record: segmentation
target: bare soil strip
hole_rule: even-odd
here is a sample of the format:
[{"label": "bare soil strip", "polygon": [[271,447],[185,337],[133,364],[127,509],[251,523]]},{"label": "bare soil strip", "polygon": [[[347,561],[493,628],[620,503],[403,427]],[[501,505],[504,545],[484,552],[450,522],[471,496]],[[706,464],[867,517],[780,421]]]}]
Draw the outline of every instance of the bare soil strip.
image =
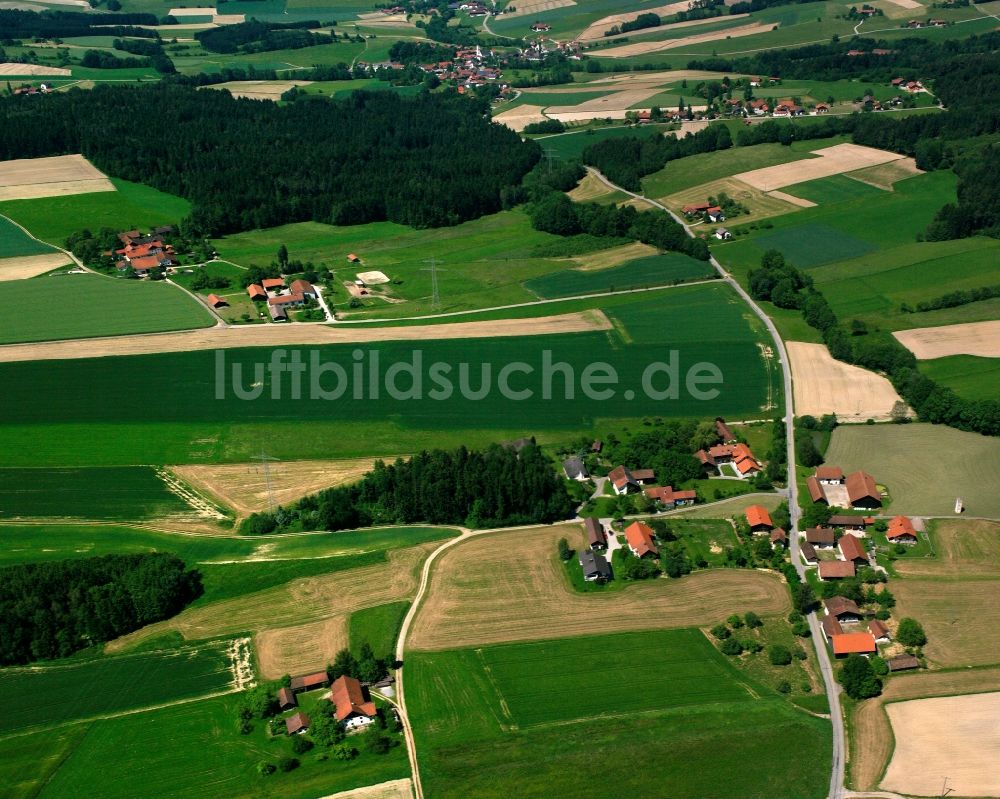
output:
[{"label": "bare soil strip", "polygon": [[110,181],[81,155],[66,155],[52,157],[12,160],[0,162],[0,200],[29,199],[43,197],[116,190]]},{"label": "bare soil strip", "polygon": [[563,526],[513,530],[470,539],[448,549],[433,565],[429,589],[406,640],[408,649],[433,650],[631,630],[662,629],[711,623],[730,614],[751,609],[763,615],[786,612],[788,605],[787,590],[781,579],[772,573],[724,569],[697,572],[680,580],[652,580],[612,594],[582,594],[572,591],[555,554],[557,540],[565,536],[577,549],[585,544],[581,527]]},{"label": "bare soil strip", "polygon": [[16,75],[53,76],[69,76],[73,73],[68,69],[38,64],[26,64],[6,62],[7,63],[0,63],[0,75]]},{"label": "bare soil strip", "polygon": [[[749,13],[728,15],[722,18],[714,17],[664,24],[634,32],[629,37],[633,38],[640,35],[644,38],[648,36],[680,29],[719,22],[723,20],[734,20],[749,17]],[[589,35],[596,38],[584,40],[582,36],[578,37],[578,41],[604,40],[603,31],[594,31]],[[673,4],[687,6],[683,10],[687,10],[688,4]]]},{"label": "bare soil strip", "polygon": [[996,722],[1000,714],[1000,693],[932,698],[890,704],[887,709],[895,735],[896,747],[881,786],[889,790],[924,796],[937,795],[946,776],[950,790],[957,796],[970,797],[974,796],[993,797],[1000,795],[1000,725]]},{"label": "bare soil strip", "polygon": [[214,16],[217,12],[216,7],[195,7],[185,8],[171,8],[167,14],[171,16],[183,16],[187,17],[194,16]]},{"label": "bare soil strip", "polygon": [[905,9],[920,9],[924,7],[923,5],[915,0],[887,0]]},{"label": "bare soil strip", "polygon": [[15,257],[0,259],[0,282],[31,278],[45,273],[62,266],[69,266],[72,259],[61,253],[48,253],[39,255]]},{"label": "bare soil strip", "polygon": [[331,618],[292,627],[265,630],[257,634],[254,639],[261,675],[265,679],[277,679],[286,674],[304,673],[323,669],[333,661],[338,651],[348,646],[348,615],[341,614]]},{"label": "bare soil strip", "polygon": [[269,496],[275,505],[286,505],[309,494],[338,485],[356,481],[373,467],[374,458],[341,460],[313,460],[268,462],[266,476],[261,462],[250,463],[174,466],[169,468],[187,482],[233,509],[241,516],[264,510],[269,506]]},{"label": "bare soil strip", "polygon": [[923,170],[918,169],[913,158],[904,158],[854,172],[845,173],[845,176],[863,183],[891,192],[895,183],[910,177],[923,174]]},{"label": "bare soil strip", "polygon": [[825,345],[788,341],[786,345],[792,373],[796,415],[821,415],[835,412],[842,421],[865,421],[869,418],[880,420],[889,420],[894,403],[902,400],[887,378],[864,369],[835,360],[830,354]]},{"label": "bare soil strip", "polygon": [[643,88],[629,88],[614,92],[602,97],[593,99],[576,105],[548,107],[547,113],[552,114],[560,113],[589,112],[600,116],[603,111],[629,110],[633,106],[659,93],[661,89],[657,87],[647,87]]},{"label": "bare soil strip", "polygon": [[919,359],[924,360],[963,354],[991,358],[1000,358],[1000,320],[922,328],[894,332],[893,335]]},{"label": "bare soil strip", "polygon": [[504,17],[509,18],[532,15],[543,12],[576,5],[575,0],[528,0],[525,2],[518,2],[514,4],[516,10],[504,13]]},{"label": "bare soil strip", "polygon": [[578,271],[598,271],[619,265],[627,261],[657,254],[658,250],[651,246],[638,242],[575,257],[570,260],[578,265]]},{"label": "bare soil strip", "polygon": [[591,173],[587,174],[576,187],[567,193],[570,199],[577,202],[582,202],[592,200],[612,193],[616,190],[610,188]]},{"label": "bare soil strip", "polygon": [[[852,785],[857,790],[874,790],[893,751],[893,736],[885,705],[897,701],[937,696],[956,695],[977,691],[1000,690],[1000,668],[937,673],[917,672],[891,677],[880,697],[856,705],[852,722],[851,756],[849,765]],[[940,779],[930,795],[938,795],[941,783]],[[919,733],[918,728],[906,732]]]},{"label": "bare soil strip", "polygon": [[503,124],[507,126],[516,132],[522,131],[528,124],[545,121],[548,118],[542,113],[544,106],[536,105],[522,105],[517,107],[503,112],[493,117],[493,121]]},{"label": "bare soil strip", "polygon": [[263,80],[259,81],[234,81],[213,85],[207,88],[228,90],[232,96],[238,98],[279,100],[282,94],[294,87],[300,87],[310,85],[313,81],[270,81]]},{"label": "bare soil strip", "polygon": [[320,798],[324,799],[412,799],[413,795],[411,781],[409,777],[342,792]]},{"label": "bare soil strip", "polygon": [[817,204],[811,201],[791,195],[781,191],[768,191],[767,196],[782,200],[789,203],[802,208],[808,208],[815,207]]},{"label": "bare soil strip", "polygon": [[10,362],[101,357],[251,347],[326,345],[381,341],[418,341],[543,335],[559,333],[590,332],[611,329],[611,323],[600,310],[526,319],[467,322],[437,325],[418,325],[406,327],[364,328],[360,326],[330,327],[320,324],[298,324],[219,327],[183,332],[11,345],[0,347],[0,362]]},{"label": "bare soil strip", "polygon": [[[635,19],[640,12],[633,11],[606,16],[596,21],[589,26],[576,38],[579,42],[604,40],[604,33],[616,24]],[[689,10],[691,4],[686,0],[680,1],[645,10],[641,13],[654,13],[661,17],[667,17],[680,12]]]},{"label": "bare soil strip", "polygon": [[765,191],[769,191],[800,183],[847,172],[851,172],[905,158],[902,155],[859,145],[844,143],[811,152],[819,158],[799,160],[794,162],[753,170],[735,175],[735,178]]},{"label": "bare soil strip", "polygon": [[641,55],[703,43],[755,35],[772,30],[775,26],[773,24],[754,23],[676,39],[660,41],[639,42],[611,48],[606,50],[592,51],[591,55],[603,58],[627,57]]}]

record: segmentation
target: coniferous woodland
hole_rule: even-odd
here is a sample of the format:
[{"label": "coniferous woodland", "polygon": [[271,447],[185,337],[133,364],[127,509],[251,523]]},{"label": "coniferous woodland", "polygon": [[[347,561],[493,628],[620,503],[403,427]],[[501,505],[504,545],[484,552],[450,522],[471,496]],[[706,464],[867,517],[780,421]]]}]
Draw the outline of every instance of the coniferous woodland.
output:
[{"label": "coniferous woodland", "polygon": [[[192,201],[191,228],[212,235],[310,220],[342,225],[387,220],[418,227],[451,225],[501,210],[501,193],[518,184],[539,158],[539,148],[503,126],[490,123],[484,106],[478,101],[447,93],[403,97],[387,92],[356,92],[347,100],[279,106],[273,103],[234,98],[227,93],[197,91],[189,86],[162,84],[137,86],[99,86],[94,89],[47,96],[44,103],[22,103],[17,96],[0,99],[0,160],[81,152],[101,170],[113,176],[142,182]],[[134,120],[144,118],[150,108],[169,108],[175,124],[144,126],[137,137]]]},{"label": "coniferous woodland", "polygon": [[512,526],[550,522],[572,516],[575,506],[552,464],[532,442],[519,449],[494,445],[483,451],[473,451],[462,447],[453,451],[433,450],[388,465],[381,461],[357,484],[328,489],[275,512],[253,514],[243,523],[243,532],[258,534],[304,529],[336,530],[388,524],[460,524],[472,527]]},{"label": "coniferous woodland", "polygon": [[67,11],[47,11],[40,13],[31,11],[0,9],[0,35],[4,39],[60,38],[93,35],[109,35],[148,38],[159,38],[158,31],[137,27],[141,25],[157,25],[159,21],[155,15],[147,13],[104,13],[97,15],[91,13]]},{"label": "coniferous woodland", "polygon": [[0,567],[0,665],[22,664],[34,661],[65,657],[83,648],[107,641],[151,623],[171,617],[202,592],[200,574],[186,569],[182,560],[165,553],[118,555]]}]

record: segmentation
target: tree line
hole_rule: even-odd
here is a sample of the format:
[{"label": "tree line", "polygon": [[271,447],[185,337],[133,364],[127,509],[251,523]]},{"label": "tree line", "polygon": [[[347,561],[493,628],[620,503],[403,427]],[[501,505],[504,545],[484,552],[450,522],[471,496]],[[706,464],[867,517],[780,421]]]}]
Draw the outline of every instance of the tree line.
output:
[{"label": "tree line", "polygon": [[109,36],[125,36],[145,38],[158,38],[159,34],[154,30],[138,27],[142,25],[158,25],[158,20],[155,15],[147,13],[103,13],[98,15],[91,13],[67,11],[46,11],[42,12],[0,9],[0,35],[4,40],[29,39],[40,38],[45,39],[94,35]]},{"label": "tree line", "polygon": [[914,308],[904,303],[900,310],[909,313],[919,313],[948,308],[956,307],[993,298],[1000,297],[1000,284],[990,285],[967,290],[960,290],[943,295],[931,300],[918,302]]},{"label": "tree line", "polygon": [[842,361],[887,374],[896,390],[923,421],[945,424],[963,430],[994,436],[1000,435],[1000,400],[972,400],[961,397],[951,389],[941,385],[918,370],[915,356],[886,331],[870,331],[863,325],[845,326],[837,317],[824,296],[815,288],[811,277],[787,262],[779,251],[769,250],[763,255],[760,267],[750,270],[748,280],[750,293],[755,299],[770,301],[779,307],[800,310],[805,322],[820,332],[832,356]]},{"label": "tree line", "polygon": [[175,615],[203,592],[199,573],[186,569],[182,560],[165,553],[118,555],[0,567],[0,665],[22,664],[68,656],[81,649],[113,639],[146,625]]},{"label": "tree line", "polygon": [[230,54],[239,52],[250,53],[284,49],[298,49],[311,46],[332,43],[336,38],[328,34],[314,33],[309,29],[319,28],[321,23],[317,20],[300,21],[289,23],[262,22],[252,19],[245,22],[202,30],[195,33],[195,39],[208,51],[217,53]]},{"label": "tree line", "polygon": [[[309,220],[341,225],[387,220],[419,227],[451,225],[501,210],[501,193],[517,185],[538,159],[538,145],[522,141],[513,131],[489,121],[480,102],[449,93],[423,93],[409,98],[388,92],[356,92],[344,100],[279,106],[162,82],[136,86],[106,85],[46,97],[44,103],[21,103],[16,96],[0,99],[0,159],[25,158],[81,152],[105,173],[140,181],[192,201],[191,228],[213,235]],[[148,126],[141,137],[134,136],[134,122],[151,108],[168,108],[184,125]]]},{"label": "tree line", "polygon": [[320,529],[330,531],[388,524],[458,524],[473,527],[495,527],[548,523],[572,516],[574,507],[564,484],[551,463],[532,442],[518,449],[494,444],[482,452],[466,449],[425,451],[406,460],[398,459],[389,465],[379,460],[359,483],[328,489],[273,512],[252,514],[243,524],[243,531],[251,534]]}]

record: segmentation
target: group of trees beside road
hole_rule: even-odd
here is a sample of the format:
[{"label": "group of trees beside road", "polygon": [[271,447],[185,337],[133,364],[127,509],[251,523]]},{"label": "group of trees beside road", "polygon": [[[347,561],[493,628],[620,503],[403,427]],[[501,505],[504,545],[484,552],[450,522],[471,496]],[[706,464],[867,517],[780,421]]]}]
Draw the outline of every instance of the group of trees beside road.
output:
[{"label": "group of trees beside road", "polygon": [[165,553],[117,555],[0,567],[0,665],[20,664],[69,656],[78,650],[104,642],[174,615],[202,593],[200,574],[187,568],[180,559]]},{"label": "group of trees beside road", "polygon": [[[90,90],[47,96],[45,103],[19,103],[17,96],[0,99],[0,159],[28,158],[80,151],[104,172],[143,182],[192,201],[191,227],[212,235],[311,220],[343,225],[385,220],[421,227],[451,225],[501,210],[501,192],[517,185],[538,159],[538,145],[523,141],[510,129],[489,122],[480,103],[451,93],[417,95],[405,98],[389,92],[355,92],[348,100],[284,105],[235,99],[225,92],[201,92],[188,87],[161,83],[153,85],[125,86],[102,85]],[[135,137],[134,119],[144,118],[150,108],[166,108],[184,124],[146,126],[141,137]]]},{"label": "group of trees beside road", "polygon": [[755,299],[769,301],[782,308],[799,309],[805,322],[819,331],[832,356],[839,360],[886,373],[901,396],[917,413],[922,420],[934,423],[943,423],[959,429],[990,435],[1000,435],[1000,400],[972,400],[961,397],[949,388],[938,384],[918,370],[915,356],[886,331],[870,331],[863,325],[848,327],[839,320],[823,295],[815,288],[811,277],[787,262],[779,251],[769,250],[763,255],[760,267],[750,270],[748,280],[750,293]]},{"label": "group of trees beside road", "polygon": [[482,452],[465,449],[425,451],[406,460],[398,459],[391,465],[379,460],[359,483],[328,489],[273,512],[252,514],[243,524],[243,532],[258,534],[303,529],[341,530],[383,524],[459,524],[474,527],[512,526],[551,522],[573,516],[574,506],[563,481],[557,474],[551,462],[534,443],[527,443],[521,449],[494,444]]}]

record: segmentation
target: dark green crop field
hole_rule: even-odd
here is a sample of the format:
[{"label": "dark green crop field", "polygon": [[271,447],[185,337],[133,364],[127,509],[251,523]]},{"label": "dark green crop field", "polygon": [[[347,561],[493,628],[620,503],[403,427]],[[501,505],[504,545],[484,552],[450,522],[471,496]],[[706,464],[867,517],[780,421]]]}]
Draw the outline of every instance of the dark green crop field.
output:
[{"label": "dark green crop field", "polygon": [[[764,412],[775,376],[760,359],[758,344],[765,338],[732,291],[723,285],[707,285],[636,295],[607,309],[614,329],[585,333],[487,339],[374,343],[362,350],[355,346],[324,346],[298,353],[307,370],[297,399],[289,373],[273,375],[268,365],[275,358],[293,359],[293,352],[263,349],[227,350],[222,357],[210,351],[117,358],[0,365],[0,379],[7,388],[4,433],[14,444],[30,434],[34,462],[74,463],[89,453],[94,462],[160,462],[168,451],[174,462],[219,459],[219,437],[240,437],[223,457],[232,461],[257,456],[266,429],[268,452],[277,457],[333,456],[363,446],[366,452],[401,451],[442,444],[442,434],[461,435],[462,431],[497,431],[491,440],[503,440],[514,425],[522,434],[589,429],[601,418],[634,418],[650,415],[679,417],[723,414],[732,418],[755,418]],[[155,420],[141,420],[148,432],[140,438],[120,433],[101,439],[85,437],[79,450],[72,445],[85,435],[79,425],[96,437],[105,424],[122,431],[122,407],[144,407],[156,397]],[[392,365],[409,365],[395,381],[394,397],[387,379]],[[510,364],[523,364],[505,378],[508,392],[500,391],[500,372]],[[617,383],[595,385],[592,376],[617,374]],[[3,453],[18,464],[25,456],[14,446]],[[712,373],[721,383],[690,382]],[[86,384],[85,395],[63,387]],[[434,377],[435,372],[451,386],[450,394]],[[483,437],[466,435],[461,440],[467,444]],[[391,450],[372,445],[393,440]],[[419,391],[407,372],[417,372]],[[369,388],[374,374],[379,396]],[[192,447],[206,454],[192,458]],[[352,379],[360,366],[361,381]]]},{"label": "dark green crop field", "polygon": [[[737,673],[698,630],[679,630],[599,636],[441,652],[411,652],[407,659],[407,693],[425,790],[433,797],[510,797],[584,796],[599,799],[627,796],[700,796],[772,799],[776,796],[819,797],[825,794],[829,753],[829,724],[799,711],[774,692]],[[773,757],[774,750],[794,739],[797,758]],[[825,766],[802,769],[803,761]],[[740,763],[738,775],[725,764]]]},{"label": "dark green crop field", "polygon": [[560,273],[554,273],[526,281],[524,286],[543,298],[553,298],[646,287],[684,281],[709,278],[715,274],[715,270],[706,262],[700,261],[678,253],[663,253],[633,260],[612,268],[596,270],[571,270]]},{"label": "dark green crop field", "polygon": [[30,237],[22,230],[5,218],[0,217],[0,259],[9,257],[26,256],[50,253],[54,250],[45,244]]},{"label": "dark green crop field", "polygon": [[0,469],[0,517],[61,517],[116,520],[137,519],[188,512],[192,510],[182,498],[171,493],[152,467],[133,467],[48,469],[44,468]]}]

